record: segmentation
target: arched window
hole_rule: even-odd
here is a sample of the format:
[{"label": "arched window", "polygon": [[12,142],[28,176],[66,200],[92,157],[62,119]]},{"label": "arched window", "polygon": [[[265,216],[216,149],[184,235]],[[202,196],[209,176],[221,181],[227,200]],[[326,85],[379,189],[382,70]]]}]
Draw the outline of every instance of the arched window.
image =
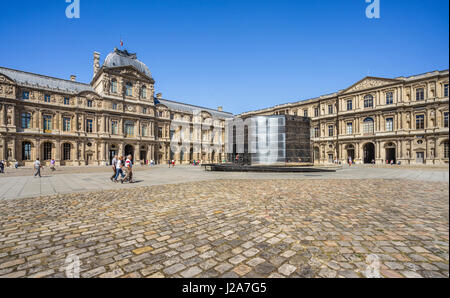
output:
[{"label": "arched window", "polygon": [[111,93],[117,93],[117,81],[116,79],[112,79],[111,82]]},{"label": "arched window", "polygon": [[27,142],[23,142],[22,145],[22,161],[31,160],[31,143]]},{"label": "arched window", "polygon": [[52,144],[48,142],[45,142],[43,146],[43,160],[51,160],[52,158]]},{"label": "arched window", "polygon": [[373,97],[372,95],[368,95],[364,97],[364,108],[369,108],[373,107]]},{"label": "arched window", "polygon": [[67,161],[70,160],[71,160],[71,144],[69,143],[64,143],[63,146],[63,160]]},{"label": "arched window", "polygon": [[126,96],[132,96],[133,92],[132,94],[132,90],[133,84],[129,82],[127,82],[126,85]]},{"label": "arched window", "polygon": [[144,99],[148,98],[147,97],[147,90],[146,86],[143,86],[141,90],[141,97]]},{"label": "arched window", "polygon": [[363,124],[363,132],[366,134],[373,134],[374,132],[374,120],[372,118],[368,117],[369,118],[364,119]]}]

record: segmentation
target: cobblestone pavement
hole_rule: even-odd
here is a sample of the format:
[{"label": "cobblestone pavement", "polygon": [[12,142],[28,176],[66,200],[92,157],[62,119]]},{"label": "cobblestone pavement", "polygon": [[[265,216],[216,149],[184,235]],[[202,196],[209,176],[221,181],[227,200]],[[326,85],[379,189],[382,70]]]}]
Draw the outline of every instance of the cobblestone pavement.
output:
[{"label": "cobblestone pavement", "polygon": [[369,262],[373,268],[374,262],[369,260],[377,257],[381,263],[380,274],[384,277],[449,277],[449,214],[448,183],[378,179],[261,180],[223,180],[111,190],[78,194],[61,194],[30,199],[13,199],[0,201],[0,277],[66,277],[66,257],[77,254],[81,263],[81,277],[333,277],[365,277]]},{"label": "cobblestone pavement", "polygon": [[[126,188],[140,186],[147,186],[191,182],[231,179],[350,179],[404,179],[420,181],[441,182],[449,182],[449,168],[423,168],[412,169],[397,167],[385,168],[365,166],[344,167],[336,172],[323,173],[256,173],[222,172],[205,172],[202,167],[180,166],[169,169],[166,165],[154,167],[137,167],[135,176],[138,183],[134,185],[112,183],[109,179],[112,173],[109,167],[69,168],[71,169],[62,168],[61,172],[51,173],[48,169],[44,170],[43,178],[35,178],[31,175],[23,176],[6,176],[0,175],[0,201],[5,199],[34,197],[57,194]],[[20,169],[16,171],[27,173],[27,169]],[[69,174],[65,171],[75,171]]]}]

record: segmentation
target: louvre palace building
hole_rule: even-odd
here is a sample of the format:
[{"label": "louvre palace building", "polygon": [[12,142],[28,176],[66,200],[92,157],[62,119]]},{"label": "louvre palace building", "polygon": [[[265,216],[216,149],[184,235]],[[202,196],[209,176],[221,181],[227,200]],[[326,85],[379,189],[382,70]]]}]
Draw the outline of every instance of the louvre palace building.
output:
[{"label": "louvre palace building", "polygon": [[406,77],[390,78],[366,77],[347,88],[335,93],[297,102],[279,105],[274,107],[241,114],[242,118],[259,115],[297,115],[311,118],[311,133],[314,164],[328,164],[336,161],[346,162],[350,159],[358,164],[374,162],[378,164],[390,163],[440,165],[449,163],[449,70],[444,70]]},{"label": "louvre palace building", "polygon": [[[185,164],[197,159],[204,163],[221,162],[226,159],[225,148],[226,142],[225,121],[234,117],[220,108],[211,109],[165,99],[159,94],[154,95],[154,80],[147,66],[126,50],[114,49],[100,65],[100,54],[95,51],[93,59],[93,78],[90,84],[78,83],[75,76],[67,80],[0,67],[0,160],[5,160],[9,167],[17,161],[20,165],[30,166],[37,157],[46,164],[53,158],[59,166],[108,165],[114,155],[133,155],[135,163],[148,164],[151,159],[160,164],[173,159],[179,164]],[[449,163],[449,70],[444,70],[406,77],[390,78],[366,77],[347,88],[335,93],[238,115],[243,118],[266,115],[293,115],[310,118],[312,155],[315,164],[327,164],[337,161],[346,162],[350,159],[356,163],[388,163],[440,165]],[[171,142],[177,138],[189,140],[189,145],[175,152],[171,148]]]},{"label": "louvre palace building", "polygon": [[[154,81],[148,67],[137,59],[137,55],[115,48],[100,66],[100,54],[95,51],[93,59],[93,78],[90,84],[78,83],[75,76],[67,80],[0,67],[0,160],[5,160],[9,167],[17,161],[23,166],[31,166],[36,158],[40,158],[44,165],[54,158],[57,165],[67,166],[100,165],[110,164],[114,155],[132,155],[136,163],[147,164],[152,160],[158,163],[165,163],[169,160],[175,159],[179,163],[188,163],[195,159],[204,162],[220,162],[224,156],[225,128],[225,119],[231,118],[232,114],[223,112],[221,106],[217,109],[210,109],[164,99],[161,94],[154,94]],[[170,141],[175,134],[182,134],[190,140],[190,146],[176,153],[170,148]]]}]

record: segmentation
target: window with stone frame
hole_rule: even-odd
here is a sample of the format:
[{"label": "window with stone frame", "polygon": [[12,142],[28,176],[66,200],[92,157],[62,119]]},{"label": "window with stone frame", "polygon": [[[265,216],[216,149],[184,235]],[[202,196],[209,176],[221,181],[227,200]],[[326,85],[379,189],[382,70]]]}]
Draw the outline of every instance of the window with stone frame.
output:
[{"label": "window with stone frame", "polygon": [[320,128],[319,127],[315,127],[314,130],[314,134],[315,138],[319,138],[320,136]]},{"label": "window with stone frame", "polygon": [[364,108],[372,108],[373,106],[373,97],[372,95],[368,95],[364,97]]},{"label": "window with stone frame", "polygon": [[51,102],[51,96],[47,94],[45,95],[44,96],[44,102],[49,103]]},{"label": "window with stone frame", "polygon": [[28,91],[23,91],[22,94],[22,99],[24,100],[28,100],[30,97],[30,92]]},{"label": "window with stone frame", "polygon": [[148,126],[145,124],[143,124],[141,128],[141,134],[144,138],[145,137],[147,136],[147,132]]},{"label": "window with stone frame", "polygon": [[346,134],[348,135],[352,135],[353,133],[353,123],[351,122],[347,122],[346,127]]},{"label": "window with stone frame", "polygon": [[71,160],[71,144],[69,143],[64,143],[63,146],[63,160],[66,161]]},{"label": "window with stone frame", "polygon": [[387,117],[385,121],[386,123],[386,131],[388,132],[392,132],[394,129],[394,118],[390,117],[388,119]]},{"label": "window with stone frame", "polygon": [[328,128],[328,134],[330,137],[334,136],[334,127],[333,125],[329,125]]},{"label": "window with stone frame", "polygon": [[425,115],[421,114],[423,115],[416,115],[416,128],[417,130],[422,129],[426,128],[425,127]]},{"label": "window with stone frame", "polygon": [[364,134],[373,134],[374,132],[374,122],[373,118],[369,117],[367,118],[365,118],[363,122],[363,130]]},{"label": "window with stone frame", "polygon": [[308,111],[306,108],[303,113],[305,114],[302,116],[307,117],[308,117]]},{"label": "window with stone frame", "polygon": [[386,104],[389,105],[393,104],[393,92],[387,92],[386,95]]},{"label": "window with stone frame", "polygon": [[416,101],[420,101],[424,100],[424,88],[417,88],[416,91]]},{"label": "window with stone frame", "polygon": [[43,144],[43,160],[51,160],[52,158],[52,144],[48,142],[47,142]]},{"label": "window with stone frame", "polygon": [[449,84],[447,83],[448,84],[444,84],[444,90],[443,94],[444,92],[444,97],[449,97]]},{"label": "window with stone frame", "polygon": [[111,134],[116,135],[118,134],[118,121],[114,120],[112,120],[111,123]]},{"label": "window with stone frame", "polygon": [[346,104],[347,102],[347,111],[351,111],[353,108],[353,101],[351,100],[347,100]]},{"label": "window with stone frame", "polygon": [[69,117],[63,117],[63,130],[64,132],[68,132],[71,131],[71,118]]},{"label": "window with stone frame", "polygon": [[143,86],[141,89],[141,98],[146,99],[147,97],[147,90],[146,86]]},{"label": "window with stone frame", "polygon": [[444,112],[443,115],[443,124],[444,128],[449,128],[449,112]]},{"label": "window with stone frame", "polygon": [[116,79],[112,79],[111,82],[111,93],[112,93],[116,94],[118,89],[118,84]]},{"label": "window with stone frame", "polygon": [[87,107],[93,107],[93,101],[91,100],[87,100]]},{"label": "window with stone frame", "polygon": [[328,105],[328,114],[333,114],[333,105]]},{"label": "window with stone frame", "polygon": [[133,90],[132,92],[133,86],[134,85],[130,82],[127,82],[125,88],[125,95],[128,96],[133,96]]},{"label": "window with stone frame", "polygon": [[126,121],[125,124],[125,133],[126,137],[133,137],[135,136],[134,131],[134,122],[132,121]]},{"label": "window with stone frame", "polygon": [[86,132],[89,133],[93,133],[93,120],[91,119],[86,119]]},{"label": "window with stone frame", "polygon": [[52,129],[52,116],[50,115],[44,115],[43,118],[43,125],[44,133],[51,133]]},{"label": "window with stone frame", "polygon": [[320,109],[317,107],[315,108],[314,109],[314,115],[315,117],[319,117],[320,113]]},{"label": "window with stone frame", "polygon": [[64,105],[70,105],[70,98],[68,97],[64,97]]},{"label": "window with stone frame", "polygon": [[29,113],[22,113],[21,117],[22,119],[22,127],[23,129],[27,129],[31,128],[31,114]]}]

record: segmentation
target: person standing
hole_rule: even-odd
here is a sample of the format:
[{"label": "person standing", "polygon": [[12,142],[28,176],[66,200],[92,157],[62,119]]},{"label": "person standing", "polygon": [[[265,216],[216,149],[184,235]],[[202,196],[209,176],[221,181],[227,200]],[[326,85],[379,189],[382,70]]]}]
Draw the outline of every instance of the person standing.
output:
[{"label": "person standing", "polygon": [[4,173],[4,170],[5,164],[3,160],[0,160],[0,173]]},{"label": "person standing", "polygon": [[39,158],[37,158],[34,164],[35,172],[34,177],[39,176],[41,179],[41,168],[42,168]]},{"label": "person standing", "polygon": [[176,167],[175,166],[175,160],[172,160],[172,168]]},{"label": "person standing", "polygon": [[18,169],[19,167],[19,163],[17,160],[15,163],[15,169]]},{"label": "person standing", "polygon": [[119,156],[115,155],[112,160],[111,167],[112,165],[113,174],[110,178],[111,181],[114,181],[116,174],[116,169],[117,165],[118,157]]}]

